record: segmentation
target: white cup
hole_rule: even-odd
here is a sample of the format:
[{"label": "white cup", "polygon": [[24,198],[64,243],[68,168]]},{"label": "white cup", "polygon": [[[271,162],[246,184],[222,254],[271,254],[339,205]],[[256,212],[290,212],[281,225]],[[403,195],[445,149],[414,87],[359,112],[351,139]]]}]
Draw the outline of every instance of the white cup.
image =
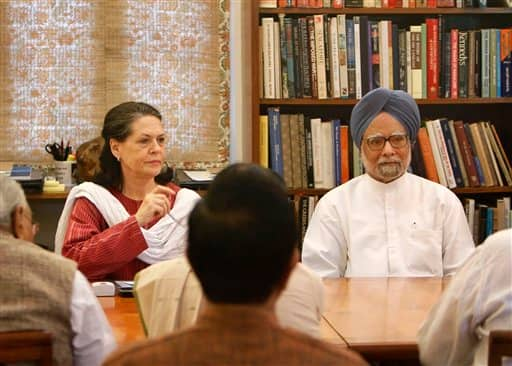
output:
[{"label": "white cup", "polygon": [[65,186],[70,186],[73,184],[72,177],[72,168],[73,162],[71,161],[56,161],[54,162],[55,166],[55,178],[61,183],[67,185]]}]

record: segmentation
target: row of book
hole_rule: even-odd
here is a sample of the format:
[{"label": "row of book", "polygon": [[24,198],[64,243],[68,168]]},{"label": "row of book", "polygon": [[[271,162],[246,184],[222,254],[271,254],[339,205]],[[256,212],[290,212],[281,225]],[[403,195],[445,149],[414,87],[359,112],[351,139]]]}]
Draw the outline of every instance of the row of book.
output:
[{"label": "row of book", "polygon": [[449,188],[463,187],[496,186],[512,186],[512,167],[495,128],[491,123],[484,121],[472,123],[465,123],[441,118],[439,119],[425,121],[425,127],[420,128],[417,144],[414,149],[412,167],[415,173],[437,182]]},{"label": "row of book", "polygon": [[[463,203],[469,227],[471,231],[475,245],[481,244],[488,236],[498,231],[512,227],[511,197],[504,197],[496,200],[496,204],[478,202],[473,198],[464,198]],[[293,197],[295,208],[296,219],[298,224],[299,236],[299,249],[302,249],[302,244],[307,228],[316,205],[319,199],[319,195],[304,195],[298,194]]]},{"label": "row of book", "polygon": [[459,8],[474,7],[497,7],[508,6],[505,2],[498,0],[409,0],[260,0],[260,8],[350,8],[438,8],[451,8],[455,7]]},{"label": "row of book", "polygon": [[[351,140],[348,126],[341,123],[340,119],[324,120],[299,114],[281,114],[279,107],[269,107],[267,115],[261,115],[259,123],[259,148],[260,154],[259,161],[262,166],[269,167],[282,176],[289,188],[308,189],[330,189],[364,172],[358,150]],[[425,121],[425,126],[420,128],[417,139],[412,149],[411,172],[441,184],[449,188],[470,187],[512,186],[512,167],[494,126],[488,122],[465,123],[442,118]]]},{"label": "row of book", "polygon": [[370,90],[379,87],[404,90],[417,99],[427,98],[512,97],[512,28],[473,29],[453,28],[448,29],[443,16],[428,18],[423,23],[403,29],[389,20],[371,20],[366,16],[355,16],[351,18],[342,13],[336,16],[318,15],[291,17],[280,14],[276,17],[262,17],[260,29],[260,64],[262,72],[260,79],[260,97],[271,99],[304,98],[336,98],[359,99]]},{"label": "row of book", "polygon": [[[267,115],[260,116],[260,165],[271,168],[283,177],[288,188],[305,188],[330,189],[349,180],[351,176],[358,176],[361,172],[359,154],[351,154],[352,144],[347,125],[342,125],[339,119],[326,121],[316,118],[306,117],[302,114],[281,114],[278,107],[269,107]],[[358,162],[351,161],[353,157],[357,158]]]},{"label": "row of book", "polygon": [[510,197],[505,197],[497,199],[495,207],[485,203],[478,203],[472,198],[468,198],[464,199],[464,206],[469,227],[472,233],[475,244],[480,244],[490,235],[495,232],[512,227],[512,214]]}]

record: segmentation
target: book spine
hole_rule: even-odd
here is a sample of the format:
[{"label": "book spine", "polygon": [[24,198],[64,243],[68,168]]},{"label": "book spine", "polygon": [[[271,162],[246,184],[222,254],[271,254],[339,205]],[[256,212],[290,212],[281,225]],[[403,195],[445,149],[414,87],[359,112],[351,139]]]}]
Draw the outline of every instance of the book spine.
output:
[{"label": "book spine", "polygon": [[292,114],[289,119],[290,127],[290,134],[291,156],[292,178],[292,188],[302,188],[302,173],[301,150],[301,144],[299,128],[299,118],[298,114]]},{"label": "book spine", "polygon": [[285,22],[285,15],[281,13],[279,16],[280,43],[281,67],[281,80],[282,98],[286,99],[289,98],[288,89],[288,76],[287,53],[286,35]]},{"label": "book spine", "polygon": [[456,188],[457,184],[451,164],[449,155],[446,143],[444,137],[439,119],[433,121],[433,129],[435,136],[440,155],[443,168],[445,175],[448,188]]},{"label": "book spine", "polygon": [[438,97],[439,79],[438,81],[439,73],[438,66],[439,68],[438,41],[439,36],[438,33],[438,19],[434,18],[426,18],[427,30],[427,99],[435,99]]},{"label": "book spine", "polygon": [[456,155],[454,143],[449,126],[448,119],[441,119],[440,122],[441,127],[446,146],[450,163],[453,173],[457,187],[464,187],[464,182],[462,176],[461,170]]},{"label": "book spine", "polygon": [[305,146],[306,160],[307,182],[307,188],[315,188],[314,181],[314,174],[313,151],[313,142],[312,135],[311,120],[309,117],[305,117],[304,120]]},{"label": "book spine", "polygon": [[298,19],[299,23],[299,28],[300,44],[299,44],[302,69],[301,70],[302,74],[303,90],[303,97],[312,98],[311,68],[308,35],[307,20],[304,16]]},{"label": "book spine", "polygon": [[259,164],[263,167],[268,168],[269,164],[268,154],[269,148],[269,143],[268,116],[266,115],[260,115],[259,122]]},{"label": "book spine", "polygon": [[326,68],[326,63],[324,37],[324,26],[323,24],[324,20],[322,15],[314,15],[315,43],[316,54],[317,76],[318,95],[318,99],[327,99],[327,91]]},{"label": "book spine", "polygon": [[286,42],[286,60],[288,80],[288,93],[290,98],[295,98],[296,96],[295,89],[296,91],[295,68],[293,37],[293,26],[292,19],[288,18],[284,19]]},{"label": "book spine", "polygon": [[334,151],[334,180],[335,186],[341,185],[341,148],[340,131],[341,127],[339,118],[332,121],[333,127],[333,135],[332,135]]},{"label": "book spine", "polygon": [[296,98],[302,98],[304,93],[303,76],[303,68],[301,55],[300,50],[300,40],[298,19],[293,17],[292,22],[292,31],[293,53],[294,66],[295,86],[295,94]]},{"label": "book spine", "polygon": [[279,108],[275,107],[271,107],[268,109],[269,129],[270,153],[271,169],[281,176],[284,177],[283,168],[283,163],[282,150],[281,139],[280,116],[280,112]]},{"label": "book spine", "polygon": [[463,163],[464,163],[467,173],[469,186],[476,187],[480,185],[477,172],[474,163],[473,152],[466,135],[462,121],[455,121],[453,125],[461,153]]},{"label": "book spine", "polygon": [[306,147],[305,124],[305,120],[303,114],[298,114],[299,137],[300,156],[301,168],[301,188],[308,188],[308,170],[306,152]]},{"label": "book spine", "polygon": [[472,156],[473,160],[476,170],[478,178],[479,184],[481,186],[485,186],[485,178],[483,172],[482,165],[478,156],[475,143],[474,140],[473,135],[469,126],[469,124],[463,124],[464,131],[470,146],[471,146]]},{"label": "book spine", "polygon": [[282,154],[283,166],[283,176],[285,183],[288,188],[293,188],[293,175],[291,146],[290,123],[290,114],[281,114],[280,117],[281,141]]},{"label": "book spine", "polygon": [[424,164],[425,168],[425,172],[426,178],[432,181],[439,183],[439,177],[435,165],[434,157],[427,132],[426,127],[421,127],[418,133],[418,144],[420,149]]},{"label": "book spine", "polygon": [[468,49],[468,32],[464,31],[459,31],[458,40],[458,96],[461,98],[468,98],[468,56],[469,58]]},{"label": "book spine", "polygon": [[348,98],[349,96],[348,68],[347,59],[346,19],[345,13],[337,16],[338,25],[339,47],[339,62],[340,84],[340,92],[342,98]]},{"label": "book spine", "polygon": [[349,90],[349,98],[353,99],[356,98],[356,76],[355,55],[354,32],[354,25],[352,19],[346,19],[346,24],[347,46],[347,70]]},{"label": "book spine", "polygon": [[264,98],[275,99],[275,83],[274,42],[274,29],[273,18],[262,18],[263,42],[263,69],[264,91]]},{"label": "book spine", "polygon": [[468,87],[467,94],[468,92],[468,97],[472,98],[476,97],[475,86],[475,77],[474,79],[475,71],[475,31],[471,29],[468,33],[468,57],[467,61],[468,73],[467,77],[468,79]]},{"label": "book spine", "polygon": [[311,90],[313,98],[318,98],[318,86],[316,56],[315,35],[314,16],[307,16],[307,24],[309,43],[310,70],[311,76]]},{"label": "book spine", "polygon": [[482,56],[481,37],[481,33],[478,29],[474,31],[475,36],[474,45],[474,56],[475,68],[473,76],[475,92],[475,96],[480,97],[482,96],[482,92],[481,88],[482,84],[482,71],[481,60]]},{"label": "book spine", "polygon": [[407,92],[407,56],[406,35],[406,31],[400,28],[399,33],[399,43],[398,47],[399,53],[399,89],[403,91]]},{"label": "book spine", "polygon": [[452,29],[451,32],[451,90],[450,95],[452,99],[458,99],[458,29]]},{"label": "book spine", "polygon": [[489,56],[490,48],[490,29],[481,29],[481,71],[482,75],[481,92],[481,97],[490,97],[490,60]]},{"label": "book spine", "polygon": [[330,73],[331,93],[332,91],[331,97],[336,98],[341,98],[340,81],[340,71],[339,58],[338,35],[338,22],[336,17],[330,17],[329,20],[329,35],[330,51],[329,55],[330,57]]},{"label": "book spine", "polygon": [[341,171],[341,182],[343,183],[347,182],[350,178],[350,146],[348,126],[344,125],[345,126],[341,126],[340,130],[341,152],[341,160],[342,164]]},{"label": "book spine", "polygon": [[468,187],[470,186],[467,172],[462,155],[462,152],[460,148],[460,144],[459,144],[457,135],[455,131],[454,125],[454,121],[453,120],[449,120],[448,122],[451,135],[453,139],[453,143],[455,151],[457,161],[461,172],[464,185],[464,187]]},{"label": "book spine", "polygon": [[440,154],[440,150],[438,147],[437,141],[436,139],[432,120],[424,122],[427,130],[430,143],[434,158],[434,160],[439,179],[439,183],[444,186],[448,186],[445,173],[444,172],[443,165]]}]

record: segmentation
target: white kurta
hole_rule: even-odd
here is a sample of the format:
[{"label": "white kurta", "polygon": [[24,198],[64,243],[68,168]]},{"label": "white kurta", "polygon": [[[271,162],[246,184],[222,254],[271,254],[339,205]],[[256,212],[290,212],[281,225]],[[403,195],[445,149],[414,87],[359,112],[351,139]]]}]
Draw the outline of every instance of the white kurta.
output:
[{"label": "white kurta", "polygon": [[[446,365],[446,366],[487,365],[488,342],[489,332],[494,329],[512,330],[512,230],[508,229],[497,233],[489,237],[475,252],[467,261],[452,280],[437,305],[433,307],[427,319],[422,326],[418,334],[418,340],[421,364],[429,366]],[[503,365],[512,365],[512,359],[508,359]]]},{"label": "white kurta", "polygon": [[407,276],[411,277],[426,276],[442,276],[455,271],[459,266],[474,250],[474,245],[462,205],[453,192],[443,186],[406,172],[403,176],[387,184],[377,181],[366,174],[357,177],[325,194],[318,203],[308,227],[303,244],[302,262],[322,277],[350,277]]}]

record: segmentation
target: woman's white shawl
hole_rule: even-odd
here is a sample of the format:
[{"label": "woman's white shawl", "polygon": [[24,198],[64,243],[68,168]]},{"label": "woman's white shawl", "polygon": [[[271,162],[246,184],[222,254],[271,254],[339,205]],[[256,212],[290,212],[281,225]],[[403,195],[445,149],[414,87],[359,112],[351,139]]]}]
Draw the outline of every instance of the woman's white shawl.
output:
[{"label": "woman's white shawl", "polygon": [[[138,255],[138,259],[150,264],[173,258],[183,254],[186,245],[188,229],[187,219],[195,204],[200,198],[196,192],[182,187],[177,193],[173,208],[153,226],[149,229],[140,228],[146,241],[148,248]],[[73,188],[68,195],[64,208],[58,223],[55,240],[55,252],[61,254],[63,244],[70,216],[75,200],[80,197],[84,197],[94,204],[105,220],[109,227],[126,220],[130,216],[122,204],[106,188],[91,182],[85,182]]]}]

